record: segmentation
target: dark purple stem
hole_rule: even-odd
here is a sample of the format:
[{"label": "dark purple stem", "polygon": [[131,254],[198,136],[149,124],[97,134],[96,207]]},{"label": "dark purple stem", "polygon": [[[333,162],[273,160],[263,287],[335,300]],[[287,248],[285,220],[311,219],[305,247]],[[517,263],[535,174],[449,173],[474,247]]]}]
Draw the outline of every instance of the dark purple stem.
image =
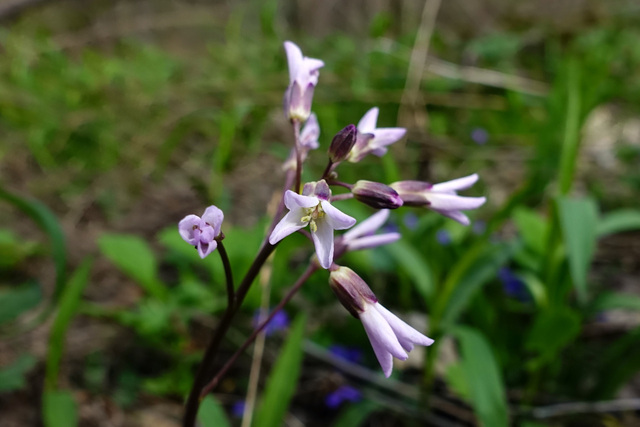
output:
[{"label": "dark purple stem", "polygon": [[204,398],[207,394],[213,390],[228,370],[235,362],[237,359],[256,338],[261,331],[265,328],[272,319],[291,299],[301,287],[318,268],[318,267],[315,263],[311,263],[306,270],[300,277],[281,301],[273,310],[268,318],[257,328],[253,332],[236,352],[231,357],[215,376],[202,390],[200,397],[200,399]]}]

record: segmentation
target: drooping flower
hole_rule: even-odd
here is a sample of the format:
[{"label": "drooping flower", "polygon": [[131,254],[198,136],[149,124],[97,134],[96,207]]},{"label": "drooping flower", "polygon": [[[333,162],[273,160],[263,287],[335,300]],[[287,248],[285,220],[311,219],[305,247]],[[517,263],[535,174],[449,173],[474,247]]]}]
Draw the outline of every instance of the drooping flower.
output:
[{"label": "drooping flower", "polygon": [[204,258],[217,248],[217,239],[221,234],[221,227],[224,217],[223,212],[217,207],[212,205],[207,208],[202,216],[193,215],[188,215],[180,221],[178,226],[179,232],[184,241],[197,248],[200,257]]},{"label": "drooping flower", "polygon": [[389,210],[383,209],[363,221],[341,236],[339,241],[335,244],[347,251],[351,251],[374,248],[375,247],[392,243],[400,239],[401,235],[397,232],[388,232],[379,234],[375,234],[378,229],[386,222],[389,216]]},{"label": "drooping flower", "polygon": [[393,144],[405,135],[406,129],[397,127],[391,128],[376,128],[379,111],[378,107],[374,107],[365,114],[357,125],[358,135],[357,140],[349,155],[348,160],[351,162],[358,162],[368,154],[372,154],[380,157],[388,151],[387,146]]},{"label": "drooping flower", "polygon": [[284,102],[285,113],[290,120],[295,120],[303,122],[308,118],[311,112],[311,107],[314,89],[318,82],[319,73],[319,69],[324,66],[324,62],[318,59],[304,57],[299,47],[290,41],[286,41],[284,44],[288,62],[290,81],[289,85],[285,93]]},{"label": "drooping flower", "polygon": [[486,197],[463,197],[457,195],[457,191],[469,188],[478,180],[478,174],[473,174],[465,177],[437,184],[431,184],[427,182],[417,181],[400,181],[389,185],[396,190],[404,202],[404,206],[419,206],[426,207],[452,219],[464,225],[470,225],[469,218],[460,211],[465,210],[475,209],[483,205],[486,201]]},{"label": "drooping flower", "polygon": [[[316,149],[320,146],[318,141],[320,134],[320,128],[315,114],[311,113],[300,133],[298,149],[300,150],[301,160],[303,162],[305,161],[310,150]],[[283,171],[291,170],[295,170],[296,166],[296,149],[292,148],[288,157],[283,166]]]},{"label": "drooping flower", "polygon": [[346,267],[339,267],[330,273],[330,286],[344,307],[353,315],[361,320],[374,351],[386,377],[391,375],[393,367],[393,356],[403,361],[408,358],[407,352],[411,351],[415,345],[430,346],[434,341],[416,330],[393,314],[379,303],[375,295],[364,281],[352,270]]},{"label": "drooping flower", "polygon": [[324,179],[317,182],[305,184],[302,196],[290,190],[285,193],[284,202],[289,211],[275,227],[269,238],[269,242],[273,245],[292,233],[309,225],[316,252],[317,257],[321,266],[327,270],[333,262],[334,248],[334,240],[333,231],[347,229],[353,226],[356,220],[340,211],[329,202],[332,192]]},{"label": "drooping flower", "polygon": [[342,385],[332,392],[327,395],[325,399],[325,403],[329,408],[334,409],[340,406],[343,402],[347,401],[356,402],[362,400],[362,393],[354,387],[347,385]]}]

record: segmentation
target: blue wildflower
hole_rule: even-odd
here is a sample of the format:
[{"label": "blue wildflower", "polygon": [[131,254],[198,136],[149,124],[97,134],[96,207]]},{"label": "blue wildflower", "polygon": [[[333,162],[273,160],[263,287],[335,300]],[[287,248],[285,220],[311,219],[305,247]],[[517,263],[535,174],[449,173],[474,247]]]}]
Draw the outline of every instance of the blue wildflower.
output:
[{"label": "blue wildflower", "polygon": [[509,296],[517,299],[523,302],[531,301],[531,297],[524,283],[520,278],[516,276],[512,270],[507,267],[503,267],[499,270],[498,275],[499,279],[502,281],[503,287],[504,292]]},{"label": "blue wildflower", "polygon": [[[279,310],[274,316],[264,329],[266,335],[268,336],[276,332],[284,330],[288,327],[290,322],[289,318],[287,314],[284,310]],[[267,319],[268,315],[263,317],[260,314],[260,310],[257,310],[254,315],[253,320],[253,325],[255,329],[261,324],[263,319]]]},{"label": "blue wildflower", "polygon": [[340,406],[343,402],[347,401],[356,402],[362,400],[362,395],[360,391],[351,386],[347,385],[343,385],[338,388],[332,392],[327,395],[325,399],[325,404],[330,408],[334,409]]},{"label": "blue wildflower", "polygon": [[489,134],[486,129],[478,127],[472,130],[471,134],[471,138],[475,143],[479,145],[483,145],[487,143],[489,138]]},{"label": "blue wildflower", "polygon": [[244,412],[246,404],[244,400],[239,400],[235,402],[234,402],[231,408],[231,413],[234,417],[241,418],[243,417]]},{"label": "blue wildflower", "polygon": [[337,345],[331,345],[328,349],[331,354],[338,358],[340,358],[353,363],[359,363],[362,359],[362,350],[358,348],[354,347],[350,347],[336,344]]},{"label": "blue wildflower", "polygon": [[436,232],[436,239],[440,245],[445,246],[449,246],[452,242],[452,238],[449,232],[445,229],[441,229]]}]

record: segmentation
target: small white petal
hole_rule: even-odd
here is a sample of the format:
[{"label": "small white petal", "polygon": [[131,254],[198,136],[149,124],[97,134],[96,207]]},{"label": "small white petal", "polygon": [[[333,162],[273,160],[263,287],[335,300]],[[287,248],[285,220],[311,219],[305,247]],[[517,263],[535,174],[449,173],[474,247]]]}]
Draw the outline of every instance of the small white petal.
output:
[{"label": "small white petal", "polygon": [[349,228],[353,226],[357,221],[352,217],[343,213],[335,207],[331,205],[331,203],[325,200],[321,200],[320,202],[323,209],[326,215],[324,219],[330,225],[332,229],[337,230],[341,230]]},{"label": "small white petal", "polygon": [[386,222],[389,216],[389,209],[383,209],[371,216],[354,227],[343,235],[345,241],[351,240],[356,238],[374,233],[377,230]]},{"label": "small white petal", "polygon": [[406,133],[406,128],[379,128],[372,131],[374,137],[370,144],[371,148],[375,150],[379,149],[394,143],[401,139]]},{"label": "small white petal", "polygon": [[347,242],[347,250],[352,251],[364,249],[368,249],[392,243],[400,239],[401,235],[398,233],[393,232],[391,233],[385,233],[377,235],[367,236],[361,237]]},{"label": "small white petal", "polygon": [[375,131],[379,110],[377,107],[373,107],[362,117],[357,126],[358,132],[365,133],[369,133]]},{"label": "small white petal", "polygon": [[429,202],[429,208],[436,210],[466,210],[475,209],[483,205],[486,201],[486,197],[464,197],[451,194],[436,193],[431,191],[428,192],[426,197]]},{"label": "small white petal", "polygon": [[324,218],[316,221],[317,230],[312,232],[312,237],[315,247],[317,256],[321,266],[325,269],[329,269],[333,261],[334,248],[333,235],[333,229],[329,223]]},{"label": "small white petal", "polygon": [[287,236],[306,226],[309,223],[301,221],[301,218],[306,214],[302,208],[296,208],[287,213],[276,226],[270,236],[269,239],[270,244],[274,245],[275,244]]},{"label": "small white petal", "polygon": [[395,334],[403,348],[408,352],[412,350],[414,344],[429,346],[435,341],[422,334],[396,316],[379,303],[375,303],[374,307],[385,319]]},{"label": "small white petal", "polygon": [[432,209],[436,212],[442,215],[452,219],[456,221],[465,226],[467,226],[471,223],[468,217],[460,211],[452,210],[454,211],[448,211],[444,210]]},{"label": "small white petal", "polygon": [[292,84],[295,80],[300,71],[303,64],[303,56],[301,51],[299,47],[294,43],[289,41],[284,41],[284,47],[286,52],[290,77],[290,84]]},{"label": "small white petal", "polygon": [[372,306],[368,306],[365,311],[359,314],[359,317],[362,322],[373,349],[386,377],[389,377],[392,371],[392,356],[404,361],[408,357],[394,333],[391,327],[378,311]]},{"label": "small white petal", "polygon": [[290,210],[301,208],[311,208],[317,206],[319,202],[319,199],[313,196],[306,196],[298,194],[290,190],[287,190],[284,197],[284,202],[286,207]]},{"label": "small white petal", "polygon": [[430,191],[439,192],[446,192],[463,190],[471,187],[479,179],[478,174],[472,174],[472,175],[433,185]]}]

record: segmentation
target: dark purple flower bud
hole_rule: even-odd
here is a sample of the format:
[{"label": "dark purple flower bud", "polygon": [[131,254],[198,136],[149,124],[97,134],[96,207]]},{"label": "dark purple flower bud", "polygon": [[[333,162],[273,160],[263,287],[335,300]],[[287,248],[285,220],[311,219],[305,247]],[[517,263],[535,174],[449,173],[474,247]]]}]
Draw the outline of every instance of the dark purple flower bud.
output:
[{"label": "dark purple flower bud", "polygon": [[352,192],[357,200],[370,206],[377,209],[397,209],[403,205],[403,201],[396,190],[384,184],[365,180],[358,180],[352,188]]},{"label": "dark purple flower bud", "polygon": [[347,158],[353,147],[356,142],[357,132],[355,125],[351,124],[344,128],[334,136],[328,151],[329,156],[332,162],[335,163],[339,162]]},{"label": "dark purple flower bud", "polygon": [[375,295],[363,279],[358,276],[354,271],[347,267],[341,266],[330,273],[329,281],[331,288],[338,298],[341,303],[354,317],[359,318],[359,314],[365,310],[366,304],[373,304],[378,301]]}]

